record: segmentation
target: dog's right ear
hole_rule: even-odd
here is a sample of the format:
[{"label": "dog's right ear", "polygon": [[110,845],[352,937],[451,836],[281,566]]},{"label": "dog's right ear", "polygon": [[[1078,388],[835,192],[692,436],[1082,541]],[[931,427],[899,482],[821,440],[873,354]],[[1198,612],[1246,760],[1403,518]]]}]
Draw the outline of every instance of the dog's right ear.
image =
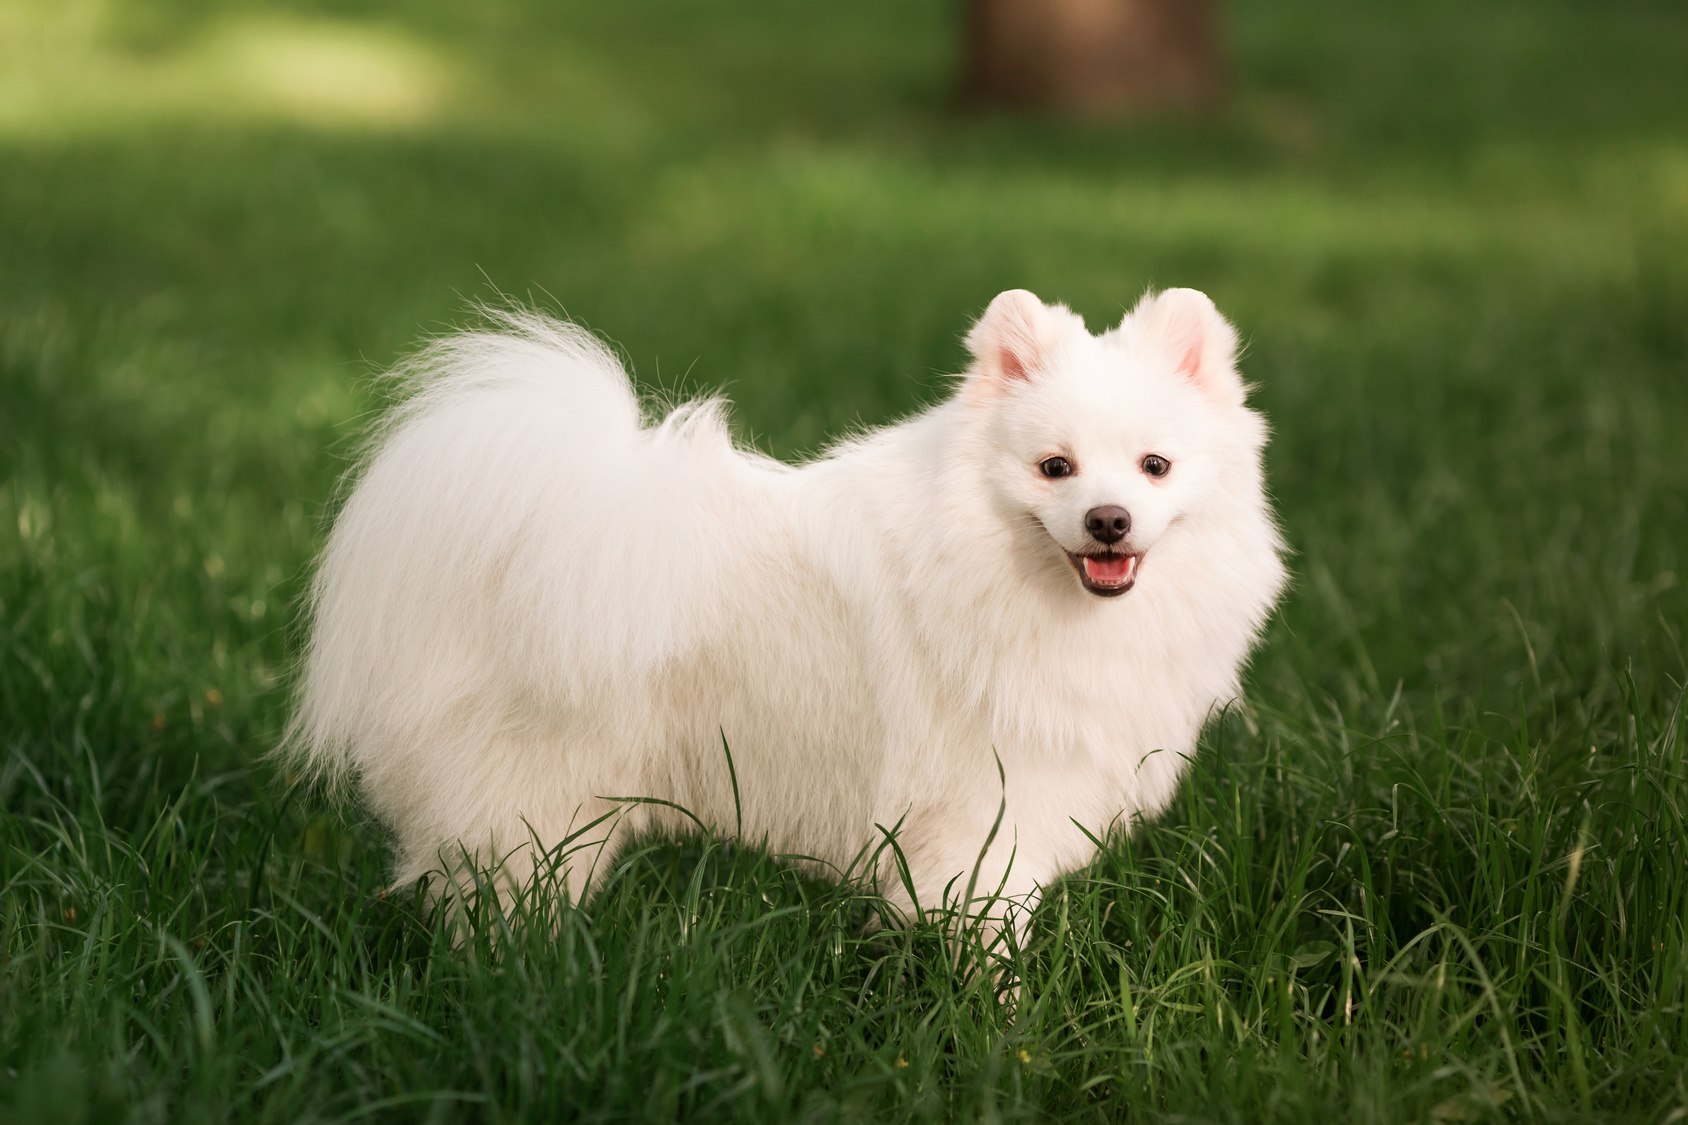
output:
[{"label": "dog's right ear", "polygon": [[1175,370],[1215,401],[1231,405],[1242,405],[1246,391],[1236,369],[1237,333],[1205,294],[1189,288],[1172,288],[1157,294],[1147,293],[1122,324],[1137,322],[1144,344],[1170,362]]},{"label": "dog's right ear", "polygon": [[966,337],[966,343],[976,360],[968,385],[972,393],[1001,394],[1011,388],[1016,381],[1031,381],[1048,363],[1059,344],[1063,319],[1078,320],[1065,306],[1048,307],[1029,291],[1016,289],[1003,292],[996,297]]}]

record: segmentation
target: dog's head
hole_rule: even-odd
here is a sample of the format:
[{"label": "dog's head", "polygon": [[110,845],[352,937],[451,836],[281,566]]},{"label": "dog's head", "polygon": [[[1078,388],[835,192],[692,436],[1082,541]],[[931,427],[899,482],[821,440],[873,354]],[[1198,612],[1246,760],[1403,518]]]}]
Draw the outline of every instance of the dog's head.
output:
[{"label": "dog's head", "polygon": [[1226,478],[1257,463],[1264,428],[1244,403],[1245,389],[1235,369],[1236,334],[1204,294],[1187,288],[1146,295],[1115,329],[1093,337],[1078,316],[1062,306],[1046,306],[1028,291],[1012,290],[997,296],[967,338],[976,361],[962,394],[965,408],[983,436],[993,497],[1010,521],[1046,532],[1051,554],[1062,553],[1085,591],[1100,597],[1118,597],[1133,588],[1148,555],[1174,525],[1199,515],[1216,490],[1241,484]]}]

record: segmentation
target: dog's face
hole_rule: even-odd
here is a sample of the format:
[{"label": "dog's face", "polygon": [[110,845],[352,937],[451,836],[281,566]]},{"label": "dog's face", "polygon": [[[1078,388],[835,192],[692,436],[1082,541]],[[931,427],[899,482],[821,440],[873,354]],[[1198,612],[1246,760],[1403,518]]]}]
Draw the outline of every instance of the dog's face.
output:
[{"label": "dog's face", "polygon": [[1116,329],[1095,338],[1078,317],[1063,307],[1047,307],[1024,290],[1000,294],[968,338],[978,362],[965,392],[968,409],[985,412],[979,420],[990,429],[990,487],[1003,516],[1047,538],[1049,552],[1063,556],[1083,590],[1096,597],[1115,598],[1131,590],[1157,542],[1179,521],[1198,513],[1220,477],[1228,447],[1248,438],[1243,387],[1234,369],[1235,334],[1205,296],[1192,290],[1174,290],[1145,298]]}]

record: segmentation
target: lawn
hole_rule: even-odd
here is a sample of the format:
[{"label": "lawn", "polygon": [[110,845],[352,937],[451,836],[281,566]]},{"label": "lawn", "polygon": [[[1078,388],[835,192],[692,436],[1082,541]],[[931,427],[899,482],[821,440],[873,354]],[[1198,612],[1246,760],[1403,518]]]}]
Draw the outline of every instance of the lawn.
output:
[{"label": "lawn", "polygon": [[[1680,1121],[1688,1117],[1688,663],[1688,8],[1671,2],[1234,0],[1224,10],[1237,87],[1225,111],[1202,121],[1119,124],[972,117],[952,105],[957,5],[949,0],[532,2],[0,0],[0,1119],[36,1122],[684,1120]],[[936,924],[872,931],[873,887],[814,881],[729,837],[640,843],[584,910],[536,892],[462,941],[412,888],[388,888],[383,831],[352,803],[311,790],[269,757],[287,713],[299,601],[342,474],[381,395],[379,372],[483,301],[526,301],[576,318],[614,342],[653,395],[726,389],[744,440],[791,459],[942,395],[970,320],[998,290],[1022,285],[1106,325],[1152,283],[1205,289],[1243,332],[1245,373],[1275,430],[1267,462],[1296,576],[1236,707],[1211,726],[1176,805],[1047,893],[1005,1005]]]}]

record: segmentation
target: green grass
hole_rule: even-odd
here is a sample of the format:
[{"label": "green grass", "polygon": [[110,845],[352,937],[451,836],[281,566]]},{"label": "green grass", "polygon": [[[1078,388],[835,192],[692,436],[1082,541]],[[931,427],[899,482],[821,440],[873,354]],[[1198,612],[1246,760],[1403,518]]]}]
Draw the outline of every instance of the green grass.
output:
[{"label": "green grass", "polygon": [[[1688,1116],[1688,756],[1683,721],[1688,591],[1688,14],[1678,4],[1235,2],[1225,10],[1240,87],[1232,109],[1212,120],[1127,126],[968,118],[950,107],[954,6],[937,0],[611,4],[169,3],[0,3],[0,1116],[21,1121],[1018,1119],[1275,1121],[1682,1120]],[[735,840],[648,841],[616,868],[601,899],[576,911],[543,891],[462,943],[406,889],[385,895],[383,833],[359,812],[303,790],[266,759],[286,713],[295,611],[335,482],[376,399],[370,377],[478,299],[533,298],[613,338],[651,390],[728,389],[746,437],[785,457],[931,400],[963,359],[958,337],[998,289],[1024,285],[1104,323],[1152,282],[1207,289],[1247,338],[1245,369],[1276,429],[1268,463],[1297,574],[1238,708],[1211,729],[1175,807],[1051,892],[1017,961],[1021,1002],[998,1004],[988,975],[957,971],[941,926],[866,933],[873,888],[813,882]]]}]

